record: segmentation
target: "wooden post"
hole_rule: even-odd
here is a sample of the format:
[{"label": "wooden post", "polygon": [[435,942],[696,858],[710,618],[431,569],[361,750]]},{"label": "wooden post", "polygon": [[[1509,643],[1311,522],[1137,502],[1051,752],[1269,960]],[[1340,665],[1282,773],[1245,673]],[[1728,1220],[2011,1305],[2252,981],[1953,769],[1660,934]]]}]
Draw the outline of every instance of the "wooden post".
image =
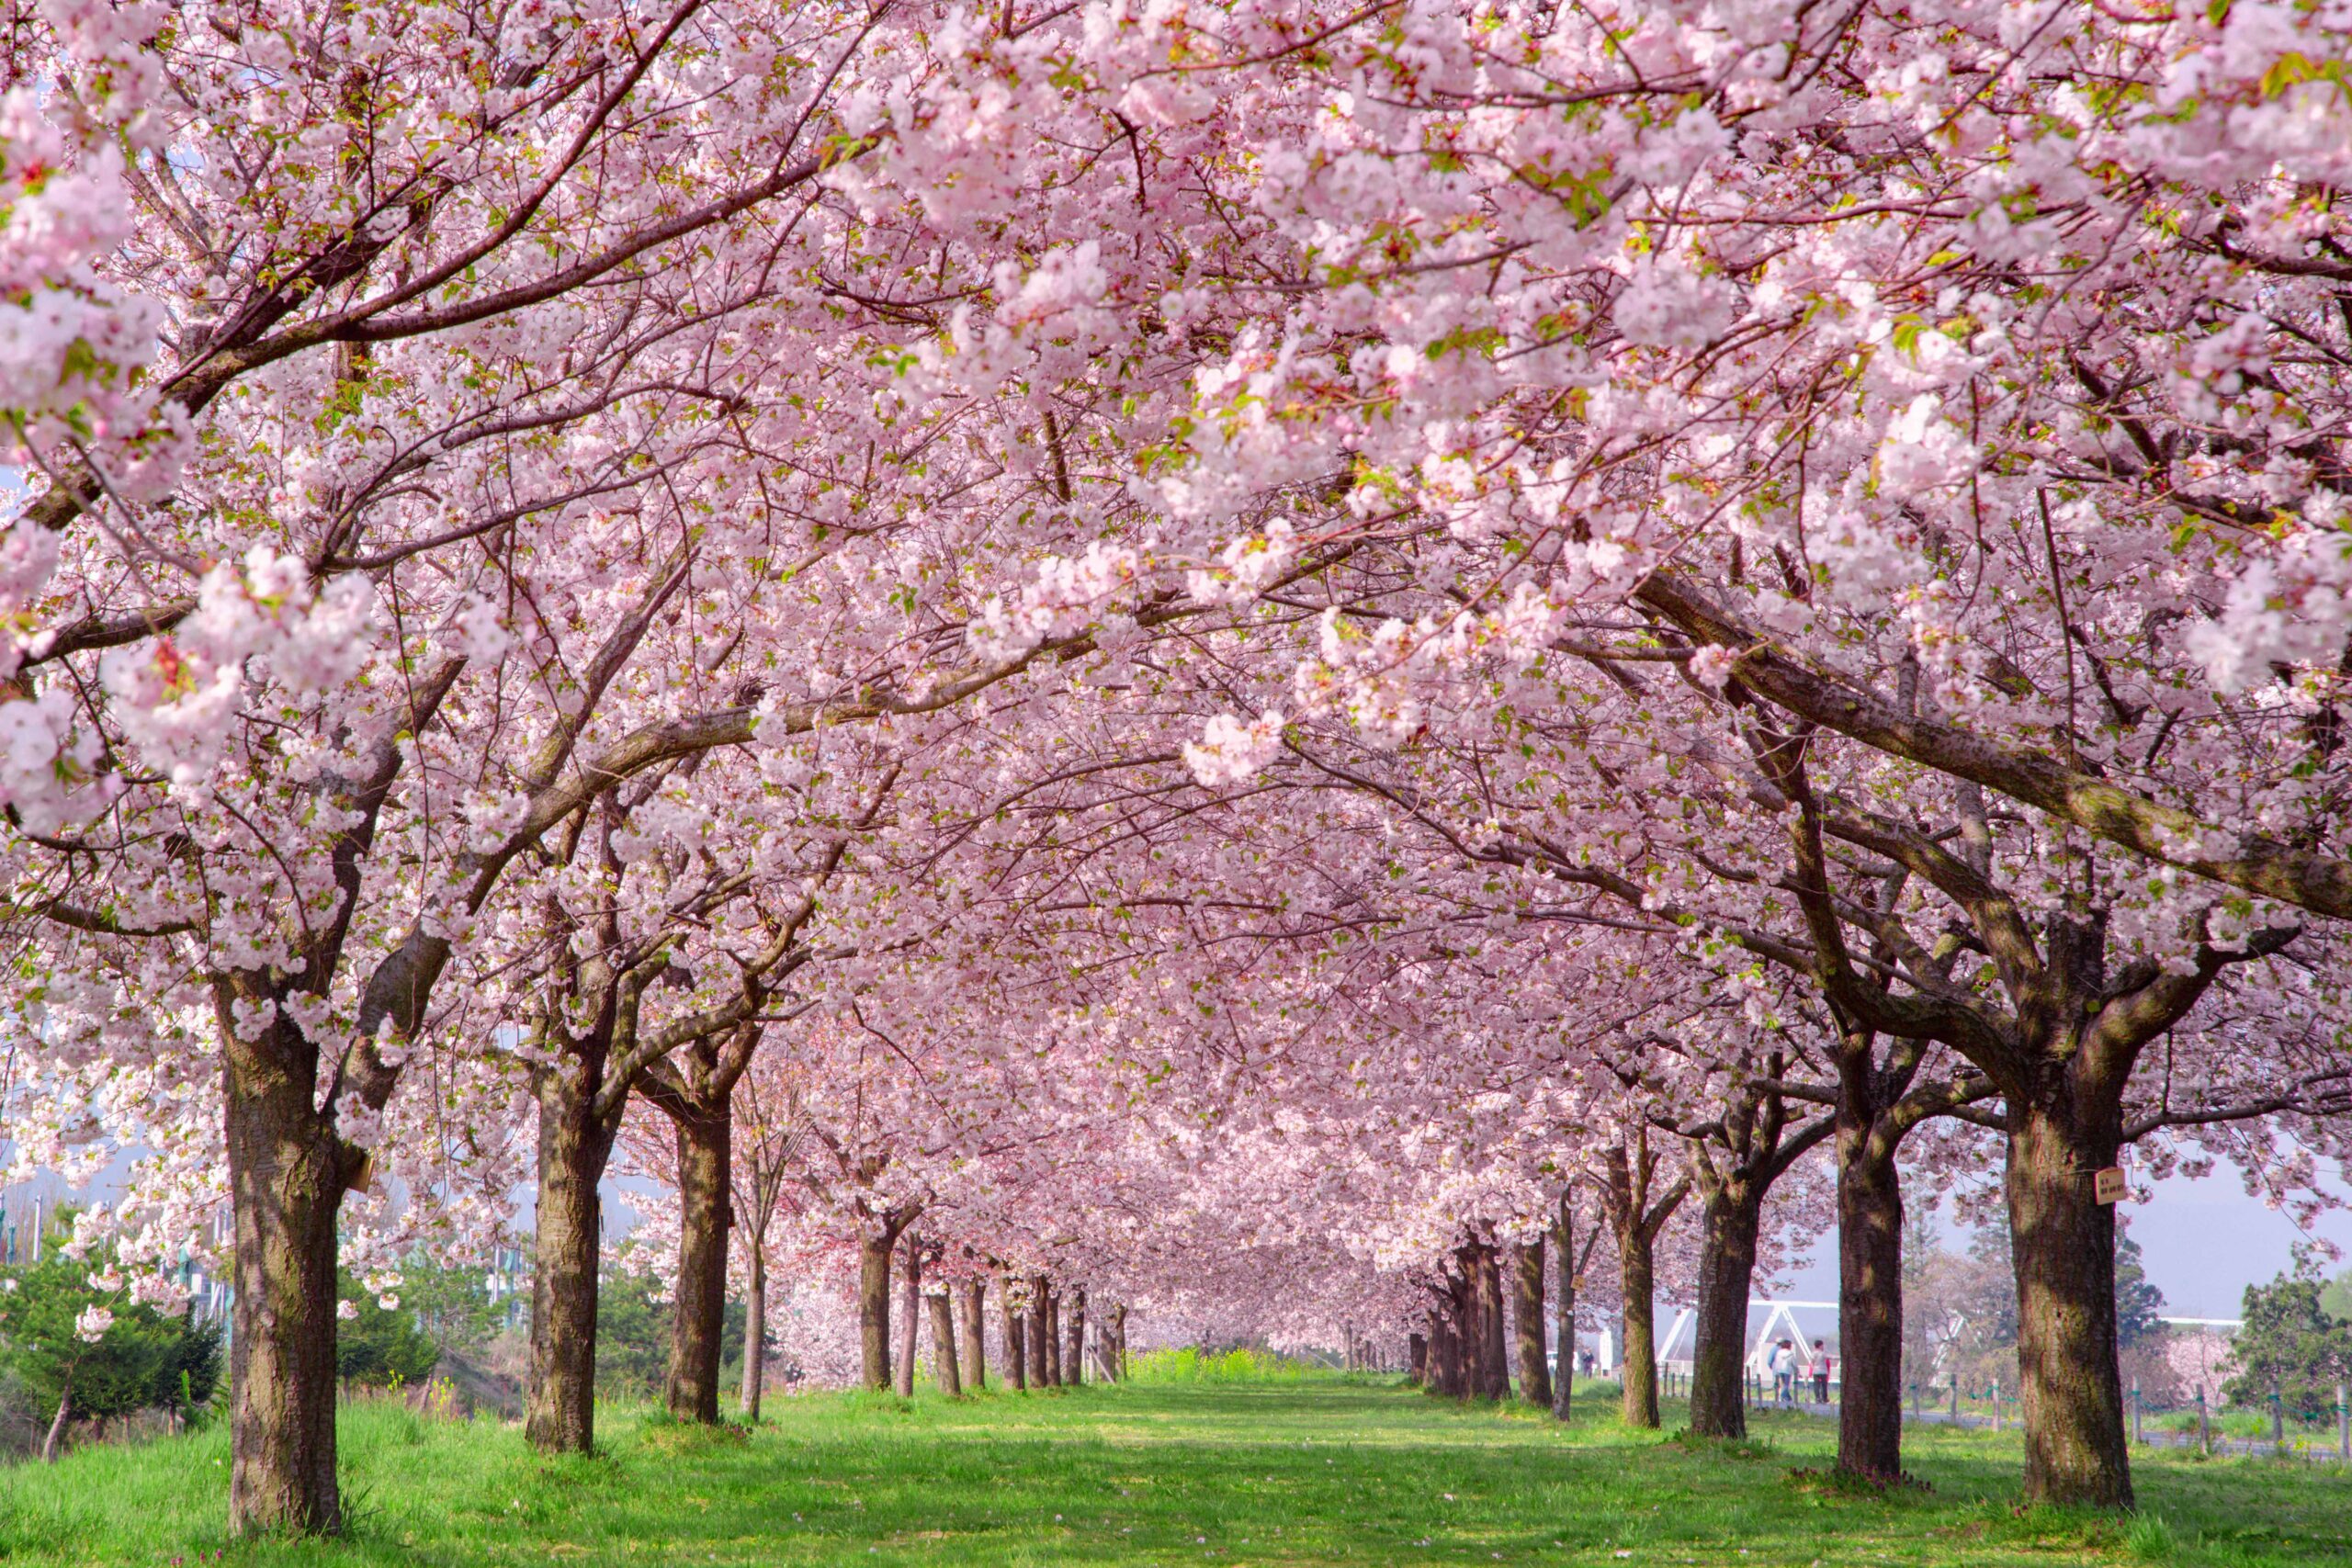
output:
[{"label": "wooden post", "polygon": [[2131,1433],[2132,1444],[2143,1445],[2142,1399],[2139,1382],[2135,1377],[2132,1384],[2130,1393]]},{"label": "wooden post", "polygon": [[2270,1398],[2271,1437],[2275,1451],[2283,1439],[2283,1402],[2281,1393],[2275,1389]]},{"label": "wooden post", "polygon": [[2352,1399],[2347,1399],[2346,1384],[2339,1383],[2336,1387],[2336,1412],[2338,1419],[2338,1458],[2348,1463],[2352,1463]]},{"label": "wooden post", "polygon": [[[1991,1388],[1992,1428],[1996,1434],[2001,1430],[2002,1414],[2000,1386],[1996,1379],[1992,1382]],[[2136,1392],[2135,1393],[2135,1436],[2136,1434]]]},{"label": "wooden post", "polygon": [[2210,1416],[2205,1391],[2200,1385],[2197,1393],[2197,1421],[2200,1451],[2210,1454],[2211,1450]]}]

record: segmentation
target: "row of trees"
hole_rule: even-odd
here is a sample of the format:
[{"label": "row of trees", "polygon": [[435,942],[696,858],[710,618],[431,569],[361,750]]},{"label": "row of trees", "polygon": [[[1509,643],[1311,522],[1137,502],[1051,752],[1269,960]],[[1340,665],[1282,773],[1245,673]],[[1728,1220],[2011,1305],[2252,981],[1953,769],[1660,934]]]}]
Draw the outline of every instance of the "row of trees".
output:
[{"label": "row of trees", "polygon": [[1537,1237],[1625,1327],[1628,1417],[1654,1423],[1653,1290],[1685,1278],[1701,1309],[1693,1426],[1734,1434],[1748,1285],[1792,1232],[1838,1231],[1848,1471],[1899,1473],[1904,1185],[2002,1169],[2032,1496],[2127,1506],[2111,1214],[2090,1174],[2230,1160],[2282,1201],[2313,1203],[2348,1100],[2337,923],[2352,905],[2344,829],[2346,282],[2335,12],[2236,6],[2141,17],[1864,4],[1736,17],[1694,0],[1464,6],[848,4],[48,4],[11,36],[5,115],[10,460],[27,479],[5,542],[6,840],[16,1159],[73,1176],[133,1157],[126,1200],[86,1219],[152,1306],[227,1211],[236,1528],[334,1529],[337,1269],[375,1291],[415,1247],[478,1261],[532,1189],[530,1440],[559,1451],[593,1443],[603,1183],[639,1169],[673,1192],[671,1406],[715,1420],[727,1295],[857,1278],[865,1369],[887,1361],[891,1258],[945,1280],[1019,1278],[1028,1315],[1114,1302],[1162,1332],[1401,1336],[1440,1299],[1443,1363],[1492,1385],[1500,1297],[1543,1277]]}]

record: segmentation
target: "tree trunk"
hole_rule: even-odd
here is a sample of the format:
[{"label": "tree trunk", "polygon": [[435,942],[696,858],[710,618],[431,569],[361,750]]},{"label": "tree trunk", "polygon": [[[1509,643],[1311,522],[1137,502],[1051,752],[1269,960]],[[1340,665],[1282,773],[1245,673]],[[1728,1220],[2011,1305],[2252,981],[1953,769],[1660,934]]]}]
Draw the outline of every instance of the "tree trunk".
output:
[{"label": "tree trunk", "polygon": [[1753,1183],[1727,1180],[1703,1194],[1695,1342],[1690,1395],[1690,1429],[1700,1436],[1736,1438],[1746,1437],[1744,1369],[1748,1313],[1760,1219],[1762,1191]]},{"label": "tree trunk", "polygon": [[40,1449],[40,1456],[43,1461],[49,1463],[56,1462],[70,1414],[72,1393],[70,1381],[65,1390],[61,1395],[52,1421],[48,1428]]},{"label": "tree trunk", "polygon": [[1408,1383],[1418,1386],[1426,1386],[1429,1381],[1429,1338],[1425,1333],[1414,1332],[1408,1335]]},{"label": "tree trunk", "polygon": [[1023,1312],[1016,1303],[1009,1280],[1000,1286],[1007,1374],[1015,1391],[1024,1391],[1029,1385],[1029,1359],[1026,1350],[1026,1334]]},{"label": "tree trunk", "polygon": [[1125,1308],[1102,1309],[1096,1317],[1093,1342],[1093,1358],[1100,1381],[1109,1384],[1120,1381],[1116,1345],[1119,1320]]},{"label": "tree trunk", "polygon": [[2025,1495],[2030,1500],[2129,1509],[2132,1497],[2117,1353],[2113,1209],[2093,1200],[2092,1173],[2113,1163],[2120,1141],[2115,1116],[2086,1116],[2064,1092],[2041,1104],[2011,1102],[2006,1189],[2018,1302],[2018,1358],[2025,1423]]},{"label": "tree trunk", "polygon": [[889,1389],[892,1380],[890,1333],[890,1290],[897,1230],[887,1226],[879,1235],[862,1235],[860,1247],[859,1315],[861,1342],[861,1386],[876,1393]]},{"label": "tree trunk", "polygon": [[542,1071],[537,1087],[540,1107],[535,1227],[535,1268],[531,1337],[531,1383],[526,1401],[526,1436],[534,1447],[545,1452],[587,1452],[593,1449],[595,1351],[601,1238],[601,1201],[598,1188],[608,1159],[615,1126],[599,1125],[576,1073],[567,1064]]},{"label": "tree trunk", "polygon": [[1850,1125],[1841,1106],[1838,1147],[1839,1356],[1842,1370],[1838,1468],[1844,1472],[1882,1484],[1901,1475],[1903,1317],[1902,1237],[1904,1209],[1898,1170],[1889,1150],[1883,1155],[1867,1126]]},{"label": "tree trunk", "polygon": [[1062,1373],[1065,1383],[1071,1386],[1082,1385],[1086,1324],[1086,1293],[1083,1286],[1074,1288],[1066,1298],[1067,1318],[1063,1333]]},{"label": "tree trunk", "polygon": [[1061,1386],[1066,1379],[1061,1359],[1061,1315],[1062,1301],[1060,1292],[1049,1290],[1046,1296],[1045,1342],[1046,1366],[1046,1382],[1050,1386]]},{"label": "tree trunk", "polygon": [[1557,1369],[1554,1385],[1553,1411],[1556,1419],[1565,1423],[1571,1419],[1573,1385],[1577,1371],[1576,1318],[1576,1269],[1577,1258],[1571,1213],[1564,1193],[1558,1211],[1554,1237],[1557,1261],[1557,1299],[1555,1309]]},{"label": "tree trunk", "polygon": [[921,1254],[919,1239],[910,1231],[905,1238],[898,1354],[894,1381],[895,1392],[901,1397],[912,1396],[919,1327],[922,1313],[921,1298]]},{"label": "tree trunk", "polygon": [[1541,1236],[1514,1247],[1514,1314],[1521,1399],[1547,1407],[1554,1403],[1553,1384],[1545,1356],[1545,1250]]},{"label": "tree trunk", "polygon": [[717,1425],[728,1275],[728,1231],[730,1222],[731,1102],[724,1101],[705,1115],[673,1118],[676,1152],[676,1177],[681,1210],[679,1261],[672,1314],[670,1358],[663,1400],[672,1415],[684,1421]]},{"label": "tree trunk", "polygon": [[1052,1336],[1048,1312],[1048,1293],[1045,1276],[1032,1277],[1025,1330],[1027,1363],[1030,1385],[1040,1389],[1049,1386],[1049,1348]]},{"label": "tree trunk", "polygon": [[1493,1365],[1496,1342],[1488,1328],[1491,1282],[1482,1246],[1474,1239],[1456,1248],[1455,1260],[1461,1281],[1455,1292],[1456,1308],[1453,1325],[1460,1339],[1465,1397],[1491,1398],[1498,1370],[1507,1381],[1508,1371]]},{"label": "tree trunk", "polygon": [[1654,1318],[1654,1247],[1651,1237],[1637,1227],[1632,1235],[1620,1235],[1620,1252],[1623,1347],[1622,1351],[1623,1419],[1631,1427],[1655,1429],[1660,1425]]},{"label": "tree trunk", "polygon": [[743,1368],[740,1403],[746,1416],[754,1423],[759,1419],[763,1386],[765,1344],[766,1269],[763,1237],[755,1235],[751,1238],[749,1262],[750,1275]]},{"label": "tree trunk", "polygon": [[232,1397],[230,1527],[232,1533],[339,1533],[343,1524],[336,1472],[336,1392],[337,1211],[345,1187],[337,1139],[313,1108],[314,1054],[282,1039],[293,1027],[281,1021],[252,1043],[223,1029],[226,1141],[234,1229],[233,1298],[229,1348]]},{"label": "tree trunk", "polygon": [[1445,1397],[1459,1399],[1467,1397],[1471,1388],[1464,1335],[1462,1326],[1467,1315],[1466,1305],[1467,1283],[1457,1279],[1449,1281],[1449,1290],[1430,1316],[1430,1350],[1435,1391]]},{"label": "tree trunk", "polygon": [[985,1358],[985,1280],[976,1276],[967,1282],[961,1297],[962,1337],[961,1371],[971,1389],[979,1390],[986,1386]]},{"label": "tree trunk", "polygon": [[1490,1241],[1479,1247],[1481,1325],[1485,1340],[1483,1396],[1496,1401],[1508,1400],[1510,1395],[1510,1352],[1506,1319],[1505,1288],[1502,1277],[1499,1248]]},{"label": "tree trunk", "polygon": [[934,1354],[934,1381],[942,1392],[952,1398],[961,1397],[962,1386],[956,1345],[952,1297],[948,1290],[926,1297]]}]

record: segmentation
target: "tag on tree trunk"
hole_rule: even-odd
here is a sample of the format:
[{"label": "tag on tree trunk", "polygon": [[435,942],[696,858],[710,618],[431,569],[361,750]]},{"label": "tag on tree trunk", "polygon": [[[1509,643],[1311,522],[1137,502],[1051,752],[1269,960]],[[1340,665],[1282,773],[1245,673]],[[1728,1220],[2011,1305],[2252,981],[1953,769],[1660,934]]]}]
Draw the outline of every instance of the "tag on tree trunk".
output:
[{"label": "tag on tree trunk", "polygon": [[2100,1168],[2095,1173],[2094,1185],[2095,1201],[2101,1204],[2111,1204],[2119,1202],[2126,1196],[2128,1188],[2124,1170],[2120,1166]]},{"label": "tag on tree trunk", "polygon": [[354,1177],[351,1186],[351,1191],[364,1194],[372,1190],[376,1177],[376,1157],[371,1152],[364,1156],[360,1166]]}]

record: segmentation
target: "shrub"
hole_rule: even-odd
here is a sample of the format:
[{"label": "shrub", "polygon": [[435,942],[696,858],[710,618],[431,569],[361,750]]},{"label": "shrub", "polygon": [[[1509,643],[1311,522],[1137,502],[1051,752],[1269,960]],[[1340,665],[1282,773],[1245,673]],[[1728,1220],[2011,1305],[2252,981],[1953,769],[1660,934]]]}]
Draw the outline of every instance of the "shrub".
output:
[{"label": "shrub", "polygon": [[[129,1304],[121,1289],[98,1290],[89,1280],[104,1265],[53,1255],[49,1260],[6,1271],[0,1291],[0,1362],[12,1373],[40,1416],[99,1421],[153,1407],[192,1417],[209,1404],[219,1381],[221,1343],[218,1325],[194,1323],[187,1314],[166,1315],[149,1304]],[[100,1312],[106,1326],[89,1337],[86,1327]]]}]

